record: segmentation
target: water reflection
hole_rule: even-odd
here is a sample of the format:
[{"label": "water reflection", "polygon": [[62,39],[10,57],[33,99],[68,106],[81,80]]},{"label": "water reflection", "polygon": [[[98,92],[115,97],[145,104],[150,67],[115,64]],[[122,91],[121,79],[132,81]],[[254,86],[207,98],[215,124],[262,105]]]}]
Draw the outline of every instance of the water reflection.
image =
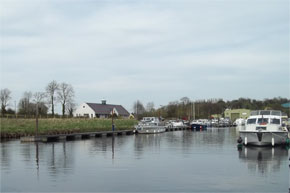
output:
[{"label": "water reflection", "polygon": [[146,150],[151,149],[155,150],[155,152],[160,150],[160,146],[162,139],[163,133],[159,133],[161,134],[143,134],[135,135],[134,138],[134,149],[135,155],[137,159],[140,159],[142,156],[146,151]]},{"label": "water reflection", "polygon": [[1,154],[1,168],[9,168],[10,166],[11,160],[10,162],[11,158],[11,153],[13,152],[9,151],[9,147],[10,147],[9,143],[3,142],[1,144],[1,150],[0,148]]},{"label": "water reflection", "polygon": [[115,153],[116,149],[120,149],[128,143],[128,139],[126,139],[130,136],[113,136],[109,137],[104,137],[87,140],[88,145],[89,143],[88,148],[89,154],[93,156],[101,154],[104,156],[102,157],[106,157],[108,152],[112,152],[112,159],[116,158],[115,157]]},{"label": "water reflection", "polygon": [[114,151],[115,142],[115,138],[116,137],[112,136],[112,160],[114,160],[114,153],[115,149]]},{"label": "water reflection", "polygon": [[240,150],[239,153],[239,158],[243,161],[247,163],[247,166],[250,171],[254,173],[258,172],[259,173],[263,175],[267,175],[272,173],[275,172],[279,172],[282,164],[288,156],[288,150],[283,147],[282,146],[273,148],[271,147],[252,147],[248,146],[250,147],[244,147],[241,152]]},{"label": "water reflection", "polygon": [[[230,130],[227,128],[210,128],[205,132],[204,132],[201,139],[197,141],[203,142],[207,144],[213,144],[220,145],[224,144],[225,141],[226,131],[228,132]],[[198,134],[197,137],[199,137]]]},{"label": "water reflection", "polygon": [[74,144],[70,142],[63,142],[59,143],[45,144],[40,144],[39,147],[41,153],[38,155],[40,155],[39,159],[40,161],[39,166],[40,168],[41,164],[45,165],[51,176],[56,176],[60,174],[67,174],[72,172],[72,170],[74,163],[74,147],[73,149]]},{"label": "water reflection", "polygon": [[[185,131],[179,131],[148,135],[117,136],[96,138],[85,140],[68,141],[53,143],[22,143],[15,141],[1,143],[1,185],[1,191],[15,191],[38,192],[42,191],[53,192],[63,191],[68,192],[112,192],[116,191],[123,192],[136,192],[142,190],[146,192],[256,192],[272,191],[281,192],[288,189],[288,161],[286,165],[288,151],[280,147],[271,148],[245,147],[239,153],[236,148],[237,133],[235,128],[210,128],[206,131],[199,132]],[[108,186],[109,181],[113,183]]]}]

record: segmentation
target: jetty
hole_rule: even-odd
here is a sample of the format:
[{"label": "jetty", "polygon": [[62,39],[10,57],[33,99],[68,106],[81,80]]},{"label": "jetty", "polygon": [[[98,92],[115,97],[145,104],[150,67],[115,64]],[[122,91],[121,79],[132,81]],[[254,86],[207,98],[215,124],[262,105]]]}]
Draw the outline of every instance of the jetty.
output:
[{"label": "jetty", "polygon": [[171,131],[175,131],[184,130],[190,129],[190,126],[182,125],[184,126],[176,126],[166,127],[165,131],[167,132]]},{"label": "jetty", "polygon": [[22,142],[43,142],[62,141],[66,141],[80,139],[86,139],[100,137],[114,136],[123,135],[130,135],[134,134],[134,130],[121,130],[119,131],[105,131],[93,132],[77,133],[65,134],[45,135],[31,136],[21,137],[20,140]]},{"label": "jetty", "polygon": [[[121,130],[117,131],[109,131],[89,132],[81,133],[61,134],[47,135],[29,136],[21,137],[20,140],[22,142],[46,142],[63,141],[78,140],[83,139],[87,139],[101,137],[121,136],[124,135],[131,135],[135,134],[135,131],[133,130]],[[176,127],[166,128],[166,132],[177,131],[190,129],[190,127],[186,126],[182,126],[180,127]]]}]

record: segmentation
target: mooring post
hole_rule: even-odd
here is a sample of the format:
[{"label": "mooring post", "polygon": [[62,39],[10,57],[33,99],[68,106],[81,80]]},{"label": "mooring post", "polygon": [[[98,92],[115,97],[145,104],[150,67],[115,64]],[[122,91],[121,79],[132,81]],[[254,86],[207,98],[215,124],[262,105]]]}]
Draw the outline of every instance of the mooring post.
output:
[{"label": "mooring post", "polygon": [[112,110],[112,131],[114,132],[115,129],[113,115],[114,117],[114,107]]},{"label": "mooring post", "polygon": [[38,113],[39,115],[38,108],[38,102],[36,105],[36,124],[35,137],[39,136],[38,135]]}]

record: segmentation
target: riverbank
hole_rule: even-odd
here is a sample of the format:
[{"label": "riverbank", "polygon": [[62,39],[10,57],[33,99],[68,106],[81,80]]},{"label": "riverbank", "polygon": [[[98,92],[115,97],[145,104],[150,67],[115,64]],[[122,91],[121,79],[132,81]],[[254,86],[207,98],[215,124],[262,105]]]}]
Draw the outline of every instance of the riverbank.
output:
[{"label": "riverbank", "polygon": [[[65,119],[51,119],[39,119],[39,135],[65,134],[87,132],[108,131],[112,131],[112,119],[79,119],[75,118]],[[35,134],[35,128],[36,123],[35,119],[13,119],[1,118],[1,138],[17,138],[25,136],[31,136]],[[134,125],[138,122],[136,120],[126,119],[115,119],[114,122],[116,130],[125,130],[134,129]]]}]

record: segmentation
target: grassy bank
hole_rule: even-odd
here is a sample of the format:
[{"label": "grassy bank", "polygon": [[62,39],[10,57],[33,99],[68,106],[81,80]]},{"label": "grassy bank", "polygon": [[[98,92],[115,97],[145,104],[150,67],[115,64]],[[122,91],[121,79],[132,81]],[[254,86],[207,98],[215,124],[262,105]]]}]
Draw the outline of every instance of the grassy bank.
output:
[{"label": "grassy bank", "polygon": [[[83,132],[104,131],[109,131],[112,129],[111,124],[111,119],[76,119],[72,118],[70,119],[39,119],[39,134],[62,134]],[[35,119],[13,119],[1,118],[1,138],[7,138],[34,135],[35,131]],[[133,129],[135,124],[137,123],[136,120],[122,119],[115,119],[114,122],[116,130],[122,130]]]}]

